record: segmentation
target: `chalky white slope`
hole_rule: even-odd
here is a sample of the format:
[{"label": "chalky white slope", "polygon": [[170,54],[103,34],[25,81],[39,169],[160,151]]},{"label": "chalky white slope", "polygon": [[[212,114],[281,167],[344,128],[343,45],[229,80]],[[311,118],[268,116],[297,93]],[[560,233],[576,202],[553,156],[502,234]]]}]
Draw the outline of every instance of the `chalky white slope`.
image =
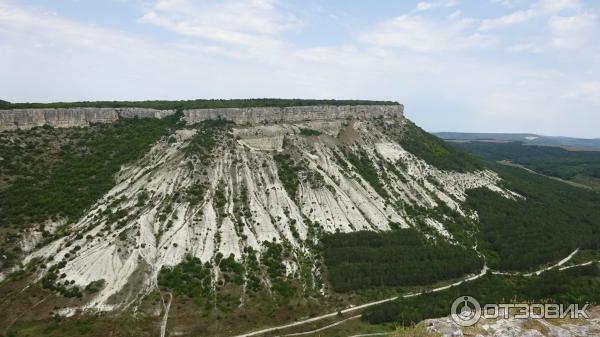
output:
[{"label": "chalky white slope", "polygon": [[[207,131],[199,125],[177,131],[174,135],[160,141],[142,159],[122,169],[117,178],[117,185],[108,193],[73,226],[71,234],[32,252],[26,262],[36,257],[45,258],[48,266],[64,261],[65,265],[59,272],[68,283],[83,287],[94,281],[105,280],[105,286],[85,307],[106,310],[128,307],[155,288],[157,274],[163,266],[175,266],[189,254],[204,261],[213,261],[218,253],[243,261],[247,247],[251,247],[260,254],[264,249],[262,241],[274,241],[291,246],[293,251],[286,264],[291,275],[298,267],[297,256],[311,256],[306,243],[316,240],[320,232],[346,232],[362,230],[382,231],[391,230],[390,224],[403,227],[415,226],[415,221],[406,215],[405,206],[419,206],[432,209],[442,202],[464,215],[476,217],[460,207],[468,189],[486,187],[509,198],[516,196],[498,186],[499,177],[491,171],[464,173],[443,171],[433,167],[406,151],[382,132],[385,127],[401,128],[405,121],[400,119],[371,121],[340,120],[245,127],[235,126],[224,129],[218,137],[210,158],[202,160],[189,151],[189,143]],[[301,178],[296,195],[290,195],[278,175],[278,166],[273,156],[283,151],[302,167],[301,175],[309,172],[318,178],[316,182]],[[367,157],[377,171],[382,187],[378,192],[358,172],[347,157],[347,151],[355,151]],[[453,239],[440,219],[426,219],[425,223],[440,234],[440,238]],[[302,128],[320,131],[320,135],[302,135]],[[319,266],[316,261],[312,267],[317,275]]]}]

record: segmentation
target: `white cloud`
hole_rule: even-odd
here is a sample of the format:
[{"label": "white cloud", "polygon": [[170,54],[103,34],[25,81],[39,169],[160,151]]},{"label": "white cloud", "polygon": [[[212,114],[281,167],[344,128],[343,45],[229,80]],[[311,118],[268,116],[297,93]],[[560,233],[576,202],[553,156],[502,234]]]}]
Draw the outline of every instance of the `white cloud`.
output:
[{"label": "white cloud", "polygon": [[549,19],[548,25],[552,34],[552,45],[557,48],[564,49],[573,49],[578,48],[586,44],[589,39],[597,37],[598,27],[596,14],[589,12],[585,12],[580,14],[569,16],[554,16]]},{"label": "white cloud", "polygon": [[225,0],[217,1],[203,0],[199,1],[183,0],[157,0],[144,14],[140,21],[144,23],[152,24],[186,36],[196,37],[229,44],[257,48],[268,48],[280,44],[277,35],[293,27],[300,25],[300,21],[292,15],[282,13],[278,8],[279,4],[274,0]]},{"label": "white cloud", "polygon": [[586,101],[591,103],[595,105],[600,109],[600,81],[587,81],[579,84],[575,89],[568,92],[562,96],[562,98],[579,101]]},{"label": "white cloud", "polygon": [[482,47],[490,45],[493,41],[490,37],[473,32],[474,20],[466,18],[450,17],[444,20],[431,20],[421,16],[402,15],[390,20],[385,21],[366,31],[360,35],[360,40],[370,44],[388,47],[401,48],[418,52],[431,52],[447,50],[455,50],[473,47]]},{"label": "white cloud", "polygon": [[484,19],[481,24],[480,29],[485,30],[495,29],[507,27],[517,24],[523,23],[539,17],[546,16],[561,12],[562,10],[577,9],[581,7],[581,6],[577,0],[539,0],[526,9],[518,10],[503,16],[491,19]]},{"label": "white cloud", "polygon": [[[0,92],[6,100],[17,101],[95,100],[100,99],[160,99],[258,97],[295,97],[393,99],[406,104],[408,116],[427,128],[436,130],[509,131],[513,130],[544,133],[597,136],[598,117],[593,115],[598,108],[600,56],[589,45],[566,58],[560,53],[539,53],[538,47],[551,44],[550,33],[568,40],[567,36],[593,30],[595,26],[583,30],[579,20],[566,18],[591,12],[580,9],[549,13],[539,25],[548,35],[531,37],[524,34],[504,42],[514,51],[536,53],[522,59],[516,53],[509,57],[496,47],[496,39],[505,38],[501,31],[479,32],[481,20],[428,12],[413,12],[367,26],[355,24],[347,30],[357,35],[343,36],[345,43],[328,43],[298,46],[289,39],[287,32],[302,33],[298,20],[286,10],[285,4],[269,1],[194,2],[186,0],[155,1],[148,7],[143,7],[146,23],[140,27],[152,33],[158,26],[177,34],[162,34],[154,39],[151,34],[141,35],[86,24],[4,0],[0,0]],[[246,16],[236,22],[236,6],[250,6]],[[353,20],[340,16],[340,26]],[[314,34],[320,27],[311,27],[310,34]],[[574,112],[579,113],[578,118],[570,118]]]},{"label": "white cloud", "polygon": [[490,0],[488,1],[492,4],[498,4],[507,7],[515,7],[524,1],[522,0]]},{"label": "white cloud", "polygon": [[458,5],[458,2],[455,0],[439,0],[437,1],[423,1],[418,3],[415,9],[415,11],[423,11],[438,8],[449,8]]},{"label": "white cloud", "polygon": [[[247,83],[246,78],[260,78],[257,72],[260,66],[225,61],[223,51],[210,46],[188,44],[186,49],[171,43],[161,43],[118,31],[68,20],[50,12],[15,5],[5,1],[0,1],[0,71],[3,79],[0,83],[0,92],[12,101],[55,101],[107,99],[148,99],[223,96],[223,91],[228,90],[233,94]],[[230,80],[239,75],[239,79],[233,85]]]},{"label": "white cloud", "polygon": [[508,47],[508,51],[512,52],[521,53],[526,53],[535,54],[543,52],[543,50],[540,45],[541,44],[535,43],[519,43]]},{"label": "white cloud", "polygon": [[600,105],[600,82],[598,81],[592,81],[594,82],[589,82],[583,83],[580,87],[580,91],[583,97],[592,101],[596,104]]}]

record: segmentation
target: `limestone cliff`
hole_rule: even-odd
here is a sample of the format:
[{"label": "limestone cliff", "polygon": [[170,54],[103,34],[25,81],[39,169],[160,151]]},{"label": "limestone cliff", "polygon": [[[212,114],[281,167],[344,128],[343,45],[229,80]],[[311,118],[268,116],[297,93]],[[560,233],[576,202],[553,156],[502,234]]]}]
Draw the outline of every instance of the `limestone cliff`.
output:
[{"label": "limestone cliff", "polygon": [[24,109],[0,110],[0,131],[20,129],[29,129],[46,125],[54,127],[83,127],[87,126],[91,123],[111,123],[117,120],[120,116],[124,118],[162,118],[166,116],[174,114],[175,110],[161,110],[141,108],[48,108],[46,109]]},{"label": "limestone cliff", "polygon": [[[237,124],[252,124],[285,122],[289,123],[309,121],[336,120],[342,119],[403,118],[404,105],[376,105],[332,106],[301,106],[280,108],[276,107],[196,109],[184,110],[184,120],[190,124],[212,119],[223,119],[232,121]],[[42,109],[24,109],[0,110],[0,131],[20,129],[28,129],[46,125],[54,127],[84,127],[92,123],[112,123],[120,117],[125,118],[161,118],[174,114],[176,110],[162,110],[143,108],[46,108]]]},{"label": "limestone cliff", "polygon": [[188,124],[192,124],[206,120],[215,119],[220,119],[230,120],[238,124],[252,124],[284,122],[289,123],[301,122],[313,120],[329,120],[353,118],[358,119],[383,118],[403,118],[404,105],[375,105],[335,106],[331,105],[329,106],[306,106],[286,107],[282,108],[276,107],[246,108],[197,109],[184,110],[184,119]]}]

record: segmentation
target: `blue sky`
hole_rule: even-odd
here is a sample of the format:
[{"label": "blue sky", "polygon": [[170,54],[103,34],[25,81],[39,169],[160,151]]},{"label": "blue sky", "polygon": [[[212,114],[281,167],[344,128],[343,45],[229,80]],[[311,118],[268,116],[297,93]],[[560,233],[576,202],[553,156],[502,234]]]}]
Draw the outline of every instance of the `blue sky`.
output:
[{"label": "blue sky", "polygon": [[383,99],[405,103],[406,115],[429,131],[522,132],[600,138],[600,2],[577,0],[486,0],[372,1],[196,0],[0,0],[0,99],[19,102],[32,101],[118,100],[271,97]]}]

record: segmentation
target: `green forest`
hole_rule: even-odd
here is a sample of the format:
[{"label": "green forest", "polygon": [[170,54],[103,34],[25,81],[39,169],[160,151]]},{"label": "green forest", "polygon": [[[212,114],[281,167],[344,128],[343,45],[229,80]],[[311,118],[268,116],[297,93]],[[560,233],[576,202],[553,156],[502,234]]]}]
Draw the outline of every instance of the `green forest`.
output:
[{"label": "green forest", "polygon": [[338,233],[325,235],[322,240],[323,257],[327,268],[327,276],[334,290],[338,292],[344,292],[379,287],[394,287],[431,284],[437,281],[459,277],[471,273],[477,273],[483,266],[483,262],[473,250],[441,240],[428,239],[421,233],[413,229],[398,229],[391,232],[370,232],[364,231],[349,233]]},{"label": "green forest", "polygon": [[150,108],[163,110],[174,109],[191,109],[214,108],[236,108],[259,107],[283,107],[298,106],[321,105],[398,105],[398,102],[386,101],[356,100],[327,100],[305,99],[291,99],[261,98],[259,99],[203,99],[174,101],[162,100],[134,101],[94,101],[72,102],[38,103],[16,103],[0,102],[0,109],[44,108],[62,108],[85,107],[119,108],[134,107]]},{"label": "green forest", "polygon": [[484,166],[480,161],[455,148],[439,138],[425,131],[407,119],[405,124],[402,129],[394,128],[387,129],[386,133],[399,143],[404,149],[430,164],[440,169],[462,172],[468,172],[480,169]]},{"label": "green forest", "polygon": [[75,220],[114,185],[114,176],[124,164],[142,156],[160,137],[168,134],[169,130],[176,126],[179,115],[159,119],[120,119],[112,124],[97,124],[87,128],[54,129],[49,127],[37,128],[30,130],[18,130],[13,133],[3,133],[0,138],[0,157],[6,158],[0,169],[0,177],[3,185],[0,191],[0,227],[18,227],[32,223],[40,223],[51,218],[63,218]]},{"label": "green forest", "polygon": [[519,142],[500,143],[492,142],[454,142],[450,143],[455,147],[468,153],[493,162],[505,160],[522,165],[541,174],[582,183],[600,189],[600,151],[575,151],[553,146],[543,146],[525,145]]},{"label": "green forest", "polygon": [[432,293],[427,293],[420,296],[400,299],[369,308],[363,315],[362,319],[372,324],[391,322],[406,326],[410,326],[428,318],[443,317],[448,316],[451,312],[451,305],[456,298],[467,295],[475,298],[481,303],[518,303],[537,302],[563,304],[600,304],[600,292],[596,291],[600,288],[600,269],[596,264],[584,267],[575,268],[564,271],[551,270],[540,275],[527,278],[522,276],[498,276],[489,274],[479,279],[443,291]]},{"label": "green forest", "polygon": [[486,256],[490,267],[503,270],[533,270],[546,263],[554,263],[568,255],[576,248],[597,247],[600,239],[600,194],[527,172],[522,169],[498,165],[495,169],[503,178],[505,187],[525,197],[525,199],[508,199],[487,189],[478,189],[468,192],[467,206],[478,212],[480,225],[479,238],[479,248]]}]

